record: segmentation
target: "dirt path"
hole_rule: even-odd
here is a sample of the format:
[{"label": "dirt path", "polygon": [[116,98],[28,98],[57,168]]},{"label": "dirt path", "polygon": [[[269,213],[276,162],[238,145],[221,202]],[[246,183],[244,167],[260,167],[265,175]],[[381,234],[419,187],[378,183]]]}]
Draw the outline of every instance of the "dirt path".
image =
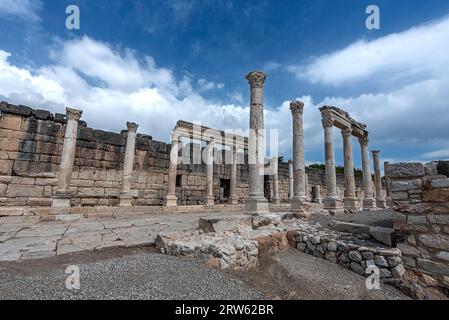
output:
[{"label": "dirt path", "polygon": [[254,271],[234,271],[230,273],[235,276],[256,290],[261,291],[268,299],[278,299],[339,300],[383,300],[410,299],[395,288],[389,285],[381,284],[381,290],[370,290],[366,289],[365,278],[355,273],[341,267],[326,260],[314,257],[292,249],[267,258],[261,261],[258,270]]}]

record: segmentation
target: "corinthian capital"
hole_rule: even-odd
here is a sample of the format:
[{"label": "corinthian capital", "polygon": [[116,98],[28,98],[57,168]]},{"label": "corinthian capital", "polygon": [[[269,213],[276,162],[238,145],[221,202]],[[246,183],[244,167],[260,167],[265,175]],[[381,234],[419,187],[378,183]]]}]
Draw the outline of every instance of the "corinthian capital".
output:
[{"label": "corinthian capital", "polygon": [[361,137],[363,138],[359,138],[359,142],[361,146],[368,146],[369,141],[368,137]]},{"label": "corinthian capital", "polygon": [[252,87],[256,88],[257,87],[262,88],[266,78],[266,74],[260,71],[253,71],[246,75],[245,77],[248,81],[251,86]]},{"label": "corinthian capital", "polygon": [[303,113],[304,103],[301,101],[297,100],[290,102],[290,109],[292,113],[292,114],[297,113]]},{"label": "corinthian capital", "polygon": [[322,118],[322,124],[324,128],[328,127],[332,127],[333,126],[335,121],[332,117],[333,116],[328,115],[324,115]]},{"label": "corinthian capital", "polygon": [[342,130],[341,131],[343,137],[350,137],[352,134],[352,129],[348,127],[346,128],[345,128]]},{"label": "corinthian capital", "polygon": [[128,131],[129,132],[136,132],[138,127],[138,124],[132,122],[128,122],[126,123]]},{"label": "corinthian capital", "polygon": [[373,155],[373,156],[377,156],[380,152],[379,150],[373,150],[371,151]]},{"label": "corinthian capital", "polygon": [[79,121],[83,112],[80,110],[70,108],[66,108],[66,115],[68,120],[72,120]]}]

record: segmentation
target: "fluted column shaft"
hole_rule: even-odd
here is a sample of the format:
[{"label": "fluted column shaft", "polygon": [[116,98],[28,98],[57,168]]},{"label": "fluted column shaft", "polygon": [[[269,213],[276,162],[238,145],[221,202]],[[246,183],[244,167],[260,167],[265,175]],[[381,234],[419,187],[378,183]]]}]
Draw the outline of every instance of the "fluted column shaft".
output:
[{"label": "fluted column shaft", "polygon": [[246,77],[250,85],[251,94],[250,103],[250,112],[249,127],[250,129],[248,145],[248,156],[249,176],[248,180],[249,194],[245,201],[245,214],[257,215],[269,212],[267,199],[264,196],[264,157],[265,153],[264,142],[264,117],[263,94],[263,87],[266,77],[263,72],[255,71],[249,73]]},{"label": "fluted column shaft", "polygon": [[386,207],[386,201],[383,193],[382,186],[381,173],[380,169],[379,150],[372,150],[373,157],[374,171],[375,182],[376,198],[376,203],[377,207],[384,208]]},{"label": "fluted column shaft", "polygon": [[294,188],[294,200],[306,201],[305,184],[305,171],[304,148],[304,143],[303,122],[302,117],[304,104],[300,101],[293,101],[290,105],[290,109],[292,113],[293,123],[293,166]]},{"label": "fluted column shaft", "polygon": [[229,203],[232,204],[238,204],[238,200],[236,194],[237,174],[237,148],[236,146],[232,146],[231,151],[232,149],[232,161],[230,179],[230,192]]},{"label": "fluted column shaft", "polygon": [[137,132],[138,125],[131,122],[127,122],[127,137],[125,151],[125,155],[123,169],[122,184],[122,188],[120,196],[120,206],[132,206],[131,186],[132,182],[133,168],[135,152],[135,148]]},{"label": "fluted column shaft", "polygon": [[361,148],[362,166],[363,174],[364,190],[364,194],[363,205],[364,209],[370,209],[376,207],[374,198],[373,197],[372,180],[370,166],[369,146],[368,145],[369,141],[367,137],[359,139]]},{"label": "fluted column shaft", "polygon": [[278,203],[280,203],[279,190],[278,171],[278,161],[279,161],[277,157],[273,157],[272,160],[273,170],[273,202],[277,204]]},{"label": "fluted column shaft", "polygon": [[294,190],[293,192],[294,186],[293,169],[293,164],[292,160],[290,160],[288,161],[289,177],[289,199],[293,199],[293,198]]},{"label": "fluted column shaft", "polygon": [[333,128],[334,120],[331,116],[327,115],[323,115],[322,124],[324,129],[325,151],[325,159],[326,181],[326,185],[327,191],[326,196],[324,200],[323,207],[330,210],[334,211],[342,209],[341,202],[338,198],[337,188],[335,161],[333,138]]},{"label": "fluted column shaft", "polygon": [[176,187],[176,180],[177,172],[178,158],[180,142],[180,137],[173,132],[171,139],[172,141],[171,145],[170,158],[169,168],[168,183],[168,187],[166,199],[166,206],[177,206]]},{"label": "fluted column shaft", "polygon": [[53,206],[58,207],[69,207],[71,195],[70,188],[73,166],[75,155],[79,120],[82,114],[81,110],[66,108],[67,121],[61,157],[61,161],[57,181],[57,189],[53,197]]},{"label": "fluted column shaft", "polygon": [[206,148],[207,155],[206,158],[207,169],[206,180],[206,205],[214,205],[213,186],[213,178],[214,156],[213,151],[214,147],[214,143],[213,140],[209,142]]}]

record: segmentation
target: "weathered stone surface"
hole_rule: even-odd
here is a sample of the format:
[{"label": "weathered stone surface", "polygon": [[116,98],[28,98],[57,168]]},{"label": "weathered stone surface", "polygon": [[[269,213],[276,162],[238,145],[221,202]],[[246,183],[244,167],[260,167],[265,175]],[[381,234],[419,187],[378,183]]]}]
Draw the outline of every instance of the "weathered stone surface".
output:
[{"label": "weathered stone surface", "polygon": [[449,178],[445,179],[436,179],[431,181],[431,186],[434,188],[449,188]]},{"label": "weathered stone surface", "polygon": [[237,230],[238,226],[241,225],[249,227],[253,226],[252,225],[252,221],[251,217],[247,216],[230,216],[226,217],[225,216],[217,218],[199,218],[199,226],[203,231],[208,232],[220,232]]},{"label": "weathered stone surface", "polygon": [[449,265],[444,263],[436,262],[430,260],[418,258],[417,261],[417,268],[421,269],[427,272],[434,274],[445,275],[449,275]]},{"label": "weathered stone surface", "polygon": [[393,192],[405,192],[411,190],[421,189],[422,185],[422,183],[420,179],[413,179],[415,180],[402,181],[404,180],[394,181],[394,180],[390,182],[389,187],[392,193]]},{"label": "weathered stone surface", "polygon": [[437,234],[424,234],[418,236],[418,240],[423,244],[428,247],[433,248],[445,250],[449,250],[449,236]]},{"label": "weathered stone surface", "polygon": [[392,247],[394,242],[395,230],[391,228],[377,227],[369,227],[369,235],[381,243],[382,243],[390,247]]},{"label": "weathered stone surface", "polygon": [[394,164],[387,164],[385,167],[385,175],[392,178],[399,178],[416,177],[420,177],[425,175],[425,172],[424,165],[420,163],[398,163]]},{"label": "weathered stone surface", "polygon": [[423,201],[428,202],[444,203],[448,203],[449,201],[449,188],[438,188],[440,189],[425,190],[422,195],[423,199]]},{"label": "weathered stone surface", "polygon": [[350,251],[348,255],[349,259],[355,262],[360,262],[362,261],[362,257],[360,253],[361,252],[355,251]]},{"label": "weathered stone surface", "polygon": [[447,215],[428,215],[427,217],[430,223],[437,224],[448,224],[449,226],[449,214]]},{"label": "weathered stone surface", "polygon": [[365,271],[363,267],[359,264],[354,262],[351,262],[350,267],[353,271],[361,275],[364,275]]},{"label": "weathered stone surface", "polygon": [[398,243],[397,246],[397,248],[401,251],[403,255],[408,256],[414,256],[419,257],[421,254],[415,247],[408,245],[404,243]]},{"label": "weathered stone surface", "polygon": [[443,251],[440,252],[435,256],[439,259],[444,260],[449,262],[449,252]]},{"label": "weathered stone surface", "polygon": [[387,267],[389,266],[387,261],[384,256],[376,255],[374,260],[376,265],[383,267]]},{"label": "weathered stone surface", "polygon": [[394,267],[398,266],[402,262],[400,257],[398,256],[390,256],[392,257],[387,257],[388,264],[390,267]]}]

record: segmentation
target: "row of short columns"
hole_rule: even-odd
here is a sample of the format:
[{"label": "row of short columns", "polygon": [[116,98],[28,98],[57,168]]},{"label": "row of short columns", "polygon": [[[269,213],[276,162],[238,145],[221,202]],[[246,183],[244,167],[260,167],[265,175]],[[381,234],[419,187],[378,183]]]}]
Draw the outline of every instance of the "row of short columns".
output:
[{"label": "row of short columns", "polygon": [[324,115],[322,122],[324,130],[325,144],[325,158],[327,194],[324,200],[324,209],[337,210],[344,208],[350,210],[359,210],[363,207],[364,210],[371,210],[377,207],[385,208],[385,201],[382,192],[382,187],[379,160],[378,156],[379,151],[373,150],[376,187],[376,201],[373,197],[372,182],[370,164],[369,149],[368,145],[369,141],[367,137],[359,138],[361,150],[363,178],[363,190],[364,194],[362,206],[356,194],[353,156],[351,140],[352,132],[352,128],[346,128],[341,131],[343,139],[344,161],[345,185],[345,193],[342,205],[337,193],[337,187],[333,138],[333,130],[334,120],[330,117]]},{"label": "row of short columns", "polygon": [[[57,179],[56,191],[54,193],[52,207],[70,207],[70,201],[73,193],[70,189],[75,155],[79,121],[82,114],[81,110],[66,108],[66,116],[67,120],[61,157],[61,161]],[[127,122],[127,135],[122,180],[122,186],[120,194],[120,206],[132,206],[132,199],[131,191],[136,138],[138,125],[131,122]]]},{"label": "row of short columns", "polygon": [[[176,185],[177,169],[180,147],[181,149],[181,136],[175,133],[172,133],[170,159],[168,178],[168,187],[165,205],[171,207],[177,206]],[[208,142],[205,150],[206,154],[206,192],[205,203],[207,206],[211,206],[215,204],[215,198],[213,194],[214,158],[214,139]],[[238,204],[238,199],[236,195],[237,179],[237,153],[238,149],[234,144],[231,148],[232,154],[232,160],[230,178],[230,187],[229,204]]]}]

